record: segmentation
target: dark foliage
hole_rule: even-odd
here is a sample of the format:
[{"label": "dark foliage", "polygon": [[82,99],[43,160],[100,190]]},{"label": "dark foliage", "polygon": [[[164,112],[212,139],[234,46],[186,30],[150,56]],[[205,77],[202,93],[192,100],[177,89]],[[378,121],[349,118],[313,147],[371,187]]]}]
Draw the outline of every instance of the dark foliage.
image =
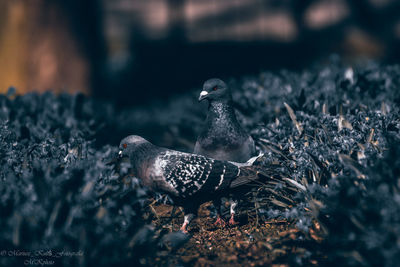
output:
[{"label": "dark foliage", "polygon": [[[32,93],[22,96],[17,96],[13,101],[1,95],[1,113],[2,119],[0,133],[1,142],[0,151],[1,170],[0,175],[0,205],[1,245],[2,256],[0,260],[2,266],[21,265],[30,259],[34,264],[54,261],[54,265],[81,265],[90,266],[97,265],[108,266],[120,263],[137,263],[151,251],[148,247],[152,241],[152,228],[146,225],[141,216],[146,193],[138,184],[137,179],[126,175],[129,166],[122,165],[116,172],[111,164],[107,164],[116,154],[118,148],[107,145],[95,150],[93,139],[102,123],[102,113],[90,106],[96,104],[89,101],[83,105],[83,97],[64,95],[57,97],[51,94],[37,95]],[[23,256],[27,251],[30,256]]]},{"label": "dark foliage", "polygon": [[[267,155],[259,165],[266,170],[264,183],[255,185],[247,195],[241,210],[262,220],[281,216],[294,221],[303,234],[296,244],[307,252],[285,260],[297,264],[308,264],[307,259],[318,254],[320,260],[329,263],[341,262],[347,265],[394,265],[399,257],[400,219],[399,190],[400,66],[382,66],[372,63],[353,69],[344,67],[333,57],[328,66],[313,68],[300,74],[283,71],[276,73],[263,72],[258,76],[229,81],[240,120],[256,141],[258,149]],[[112,105],[78,95],[29,94],[15,97],[12,91],[6,96],[0,96],[0,180],[0,253],[7,251],[0,258],[0,264],[6,266],[20,264],[29,259],[54,260],[56,265],[107,266],[124,263],[133,265],[149,263],[148,259],[167,247],[182,246],[187,239],[177,234],[167,234],[150,226],[146,203],[147,193],[129,173],[129,163],[116,164],[117,145],[122,137],[129,134],[140,134],[158,145],[187,151],[191,150],[204,118],[204,106],[194,104],[199,89],[171,99],[166,105],[155,104],[121,111]],[[323,240],[313,240],[311,233],[317,223],[320,227],[319,234]],[[53,255],[63,251],[77,254],[57,257]],[[31,256],[14,256],[25,252],[30,252]]]}]

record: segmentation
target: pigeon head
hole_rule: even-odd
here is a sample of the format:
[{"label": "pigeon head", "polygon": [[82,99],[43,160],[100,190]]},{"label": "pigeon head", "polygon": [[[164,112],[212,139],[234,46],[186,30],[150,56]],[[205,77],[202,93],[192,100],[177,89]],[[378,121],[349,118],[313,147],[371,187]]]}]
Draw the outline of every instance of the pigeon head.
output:
[{"label": "pigeon head", "polygon": [[120,157],[128,157],[132,154],[131,153],[135,151],[139,148],[144,144],[151,144],[147,140],[139,136],[135,135],[131,135],[126,137],[120,142],[119,149],[120,149],[119,153]]},{"label": "pigeon head", "polygon": [[229,89],[225,82],[219,79],[215,78],[206,81],[203,86],[203,90],[201,92],[199,97],[199,101],[204,101],[202,100],[207,99],[209,101],[218,100],[225,101],[223,100],[229,101],[232,99],[230,90]]}]

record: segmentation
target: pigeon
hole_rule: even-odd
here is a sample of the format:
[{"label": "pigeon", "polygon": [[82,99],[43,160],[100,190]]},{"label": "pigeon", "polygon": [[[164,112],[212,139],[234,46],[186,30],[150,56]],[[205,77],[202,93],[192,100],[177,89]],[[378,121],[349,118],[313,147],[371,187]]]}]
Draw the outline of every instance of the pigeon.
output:
[{"label": "pigeon", "polygon": [[237,164],[233,162],[223,161],[196,154],[187,153],[156,146],[140,136],[132,135],[123,139],[120,143],[120,157],[128,157],[132,166],[133,174],[141,180],[143,185],[156,192],[168,194],[175,204],[183,207],[184,213],[184,222],[180,230],[187,234],[187,227],[192,219],[196,216],[199,206],[203,203],[211,200],[218,199],[229,191],[242,185],[247,184],[257,179],[257,170],[247,164]]},{"label": "pigeon", "polygon": [[236,117],[230,90],[222,80],[213,78],[206,81],[200,94],[198,101],[208,100],[209,106],[205,125],[200,134],[195,145],[194,152],[209,157],[220,160],[226,160],[236,162],[245,162],[255,155],[255,148],[254,141],[250,135],[241,127]]},{"label": "pigeon", "polygon": [[[220,160],[239,162],[247,162],[255,153],[255,146],[252,138],[241,126],[237,120],[233,106],[231,93],[225,82],[219,79],[214,78],[206,81],[200,94],[199,101],[208,100],[209,104],[205,126],[198,138],[194,149],[194,153]],[[221,219],[220,200],[212,202],[217,209],[217,220],[215,224],[225,225],[225,222]],[[229,221],[230,224],[237,224],[234,220],[235,209],[237,202],[230,199],[230,213],[231,217]]]}]

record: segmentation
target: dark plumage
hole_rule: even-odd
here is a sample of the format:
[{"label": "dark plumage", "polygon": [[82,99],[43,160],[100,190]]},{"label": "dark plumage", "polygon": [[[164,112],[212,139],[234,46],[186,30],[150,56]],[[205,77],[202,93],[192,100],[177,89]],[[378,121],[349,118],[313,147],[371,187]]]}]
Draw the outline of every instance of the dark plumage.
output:
[{"label": "dark plumage", "polygon": [[[255,146],[252,137],[242,128],[237,120],[233,106],[232,96],[230,90],[222,80],[218,79],[208,79],[203,86],[203,90],[200,94],[199,101],[208,100],[209,104],[205,126],[199,136],[195,145],[194,153],[203,155],[221,160],[240,162],[245,162],[255,154]],[[220,200],[214,200],[212,204],[217,208],[218,216],[216,223],[224,225],[225,224],[221,217]],[[230,208],[231,217],[229,221],[231,224],[235,224],[234,216],[237,203],[231,200],[231,210]]]},{"label": "dark plumage", "polygon": [[199,101],[208,100],[209,104],[205,126],[199,136],[195,145],[194,153],[204,155],[215,159],[239,162],[245,162],[255,154],[255,147],[253,139],[241,126],[237,120],[233,106],[232,96],[230,91],[226,84],[221,79],[208,79],[203,86],[203,90],[200,94]]},{"label": "dark plumage", "polygon": [[142,183],[150,189],[157,192],[166,193],[172,198],[175,204],[183,206],[185,213],[185,221],[181,230],[186,231],[186,227],[197,212],[198,207],[204,202],[218,198],[231,189],[250,182],[256,178],[256,173],[248,166],[237,165],[231,162],[217,160],[200,155],[185,153],[155,146],[140,136],[131,135],[123,139],[120,144],[120,155],[129,157],[134,174],[141,179]]}]

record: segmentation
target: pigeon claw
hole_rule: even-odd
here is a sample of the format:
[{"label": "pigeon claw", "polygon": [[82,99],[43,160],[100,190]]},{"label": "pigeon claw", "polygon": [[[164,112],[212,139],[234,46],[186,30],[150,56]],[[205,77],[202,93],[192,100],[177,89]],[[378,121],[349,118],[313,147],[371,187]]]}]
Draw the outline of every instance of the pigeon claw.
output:
[{"label": "pigeon claw", "polygon": [[234,216],[233,214],[232,214],[229,221],[229,225],[234,226],[232,225],[236,225],[239,223],[235,221]]},{"label": "pigeon claw", "polygon": [[186,219],[186,215],[185,217],[185,220],[180,229],[180,231],[181,231],[186,234],[188,234],[187,226],[189,225],[189,220]]},{"label": "pigeon claw", "polygon": [[186,234],[188,234],[188,232],[186,228],[187,228],[187,224],[183,224],[181,228],[180,227],[180,231],[181,231]]},{"label": "pigeon claw", "polygon": [[225,227],[226,223],[220,216],[218,216],[216,221],[214,223],[215,226],[218,226]]}]

